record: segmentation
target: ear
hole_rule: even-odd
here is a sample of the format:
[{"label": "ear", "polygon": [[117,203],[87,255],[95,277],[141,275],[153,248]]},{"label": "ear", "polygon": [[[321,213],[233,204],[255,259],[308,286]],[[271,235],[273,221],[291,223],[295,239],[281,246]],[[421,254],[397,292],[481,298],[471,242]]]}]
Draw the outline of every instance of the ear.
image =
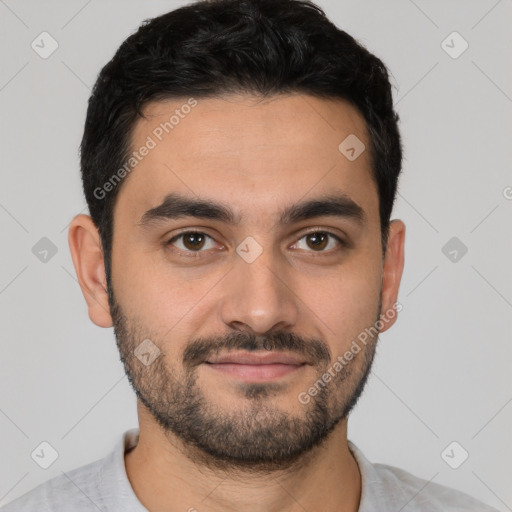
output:
[{"label": "ear", "polygon": [[108,302],[108,296],[106,278],[101,240],[98,230],[92,220],[88,215],[81,214],[74,217],[70,225],[68,236],[68,241],[73,262],[80,286],[88,307],[89,317],[93,323],[101,327],[109,327],[113,325]]},{"label": "ear", "polygon": [[[384,258],[381,297],[381,317],[383,317],[384,325],[380,331],[383,332],[390,328],[395,322],[397,317],[396,312],[400,310],[396,305],[398,294],[404,263],[405,224],[399,220],[394,220],[390,222],[388,241]],[[395,310],[393,317],[385,312],[391,310]]]}]

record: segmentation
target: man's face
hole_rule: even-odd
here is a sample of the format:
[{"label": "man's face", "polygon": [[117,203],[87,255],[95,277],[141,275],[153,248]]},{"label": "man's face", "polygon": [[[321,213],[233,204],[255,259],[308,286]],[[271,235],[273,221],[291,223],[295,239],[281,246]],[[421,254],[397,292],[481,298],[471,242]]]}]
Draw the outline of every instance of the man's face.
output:
[{"label": "man's face", "polygon": [[[369,150],[352,161],[337,148],[351,133],[370,148],[363,117],[347,102],[322,100],[304,95],[286,95],[263,101],[245,95],[199,100],[167,133],[160,128],[187,100],[151,103],[145,109],[146,119],[137,121],[132,138],[132,150],[155,143],[122,184],[115,207],[112,259],[112,316],[119,348],[128,376],[142,404],[169,436],[211,459],[228,464],[266,467],[287,465],[321,441],[347,414],[362,390],[374,353],[376,337],[370,338],[350,362],[332,367],[362,331],[374,325],[380,314],[383,266],[377,188],[372,178]],[[234,215],[232,220],[203,205],[193,210],[175,200],[215,202]],[[147,366],[134,353],[143,340],[147,361],[159,350],[159,356]],[[335,198],[328,209],[323,202],[302,212],[290,207]],[[298,399],[316,383],[317,393],[308,394],[308,401]],[[317,381],[331,369],[331,379],[319,386]],[[171,193],[175,201],[157,209]]]}]

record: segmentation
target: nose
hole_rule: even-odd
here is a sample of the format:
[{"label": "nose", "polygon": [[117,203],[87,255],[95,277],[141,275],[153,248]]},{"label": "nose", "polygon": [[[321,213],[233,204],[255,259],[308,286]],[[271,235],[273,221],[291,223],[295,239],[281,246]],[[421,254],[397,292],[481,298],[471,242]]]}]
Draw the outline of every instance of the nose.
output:
[{"label": "nose", "polygon": [[290,275],[286,273],[284,264],[278,266],[272,259],[271,250],[266,250],[255,261],[249,263],[238,257],[235,258],[234,267],[227,277],[228,281],[225,291],[220,303],[220,312],[223,322],[231,328],[237,330],[251,331],[261,335],[276,330],[291,330],[296,324],[299,317],[299,308],[300,300],[293,291],[293,283]]}]

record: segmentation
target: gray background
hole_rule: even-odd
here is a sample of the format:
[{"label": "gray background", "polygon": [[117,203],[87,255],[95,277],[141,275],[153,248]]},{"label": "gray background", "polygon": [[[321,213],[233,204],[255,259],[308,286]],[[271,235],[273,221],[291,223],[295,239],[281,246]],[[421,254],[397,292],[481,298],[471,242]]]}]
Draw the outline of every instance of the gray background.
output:
[{"label": "gray background", "polygon": [[[512,152],[511,1],[369,1],[319,2],[333,21],[382,58],[391,71],[405,148],[404,172],[394,215],[407,223],[406,263],[399,299],[403,306],[398,323],[381,337],[374,371],[364,395],[349,423],[349,436],[372,461],[397,465],[426,479],[461,489],[503,511],[512,510],[511,471],[512,465],[511,288]],[[124,430],[137,426],[136,402],[120,363],[111,329],[100,329],[89,321],[67,246],[67,226],[73,215],[86,210],[79,179],[78,150],[90,89],[98,73],[124,39],[137,28],[141,21],[185,4],[177,1],[54,1],[0,0],[0,48],[2,65],[0,75],[1,143],[0,223],[2,236],[0,275],[0,444],[0,504],[5,504],[51,477],[107,455]],[[30,454],[45,440],[60,456],[46,471],[36,464]],[[453,440],[469,452],[469,459],[453,470],[440,455]],[[40,57],[30,46],[46,30],[60,46],[47,60]],[[457,59],[447,54],[441,43],[456,30],[470,45]],[[44,236],[53,242],[58,253],[41,262],[31,249]],[[452,53],[461,50],[461,40],[450,38],[446,42]],[[441,250],[453,236],[460,245]],[[450,453],[452,464],[462,453],[458,447]],[[462,257],[461,242],[469,249]]]}]

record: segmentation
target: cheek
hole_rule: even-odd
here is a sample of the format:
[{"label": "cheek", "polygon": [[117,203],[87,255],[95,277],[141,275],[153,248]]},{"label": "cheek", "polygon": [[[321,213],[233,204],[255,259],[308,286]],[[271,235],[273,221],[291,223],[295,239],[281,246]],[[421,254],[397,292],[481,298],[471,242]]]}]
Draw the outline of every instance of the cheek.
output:
[{"label": "cheek", "polygon": [[203,308],[210,290],[214,290],[216,283],[220,281],[222,274],[219,269],[201,270],[200,272],[184,268],[173,268],[171,264],[165,261],[164,248],[149,252],[137,251],[124,252],[128,255],[121,258],[122,248],[120,243],[117,248],[117,253],[113,253],[113,270],[112,275],[115,294],[118,301],[129,316],[141,319],[146,329],[167,340],[175,336]]},{"label": "cheek", "polygon": [[318,285],[303,292],[307,298],[307,304],[317,318],[316,322],[323,333],[331,348],[333,355],[343,353],[353,340],[368,327],[374,325],[377,319],[380,294],[380,287],[381,277],[379,264],[367,265],[362,263],[351,266],[341,267],[339,271],[323,281],[323,285],[321,289]]}]

